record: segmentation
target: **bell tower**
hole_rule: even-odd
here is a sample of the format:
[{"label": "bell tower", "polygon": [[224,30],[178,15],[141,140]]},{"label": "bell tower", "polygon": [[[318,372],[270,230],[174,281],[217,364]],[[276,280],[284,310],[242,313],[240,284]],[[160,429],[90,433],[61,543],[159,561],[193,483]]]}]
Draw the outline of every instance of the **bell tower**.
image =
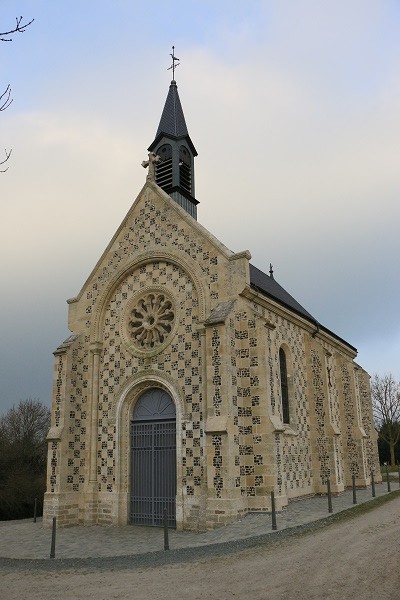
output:
[{"label": "bell tower", "polygon": [[172,61],[173,78],[171,82],[155,138],[148,150],[159,156],[161,160],[157,161],[155,165],[155,182],[193,217],[197,220],[197,206],[199,202],[195,199],[194,162],[197,152],[190,138],[182,108],[175,79],[175,69],[178,65],[173,46]]}]

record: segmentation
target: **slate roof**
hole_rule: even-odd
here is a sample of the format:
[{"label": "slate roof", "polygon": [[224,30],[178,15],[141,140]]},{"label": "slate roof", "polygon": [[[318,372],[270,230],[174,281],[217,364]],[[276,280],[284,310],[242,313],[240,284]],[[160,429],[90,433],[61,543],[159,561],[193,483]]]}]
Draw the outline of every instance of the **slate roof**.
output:
[{"label": "slate roof", "polygon": [[156,135],[156,139],[161,133],[176,137],[187,136],[188,132],[177,88],[176,82],[173,80],[170,85],[169,90],[164,107]]},{"label": "slate roof", "polygon": [[283,304],[295,312],[312,321],[317,322],[315,318],[303,307],[281,286],[276,282],[274,278],[263,272],[251,264],[250,265],[250,282],[252,287]]},{"label": "slate roof", "polygon": [[354,347],[340,337],[323,326],[299,303],[281,286],[273,278],[251,264],[250,265],[250,284],[253,289],[267,296],[288,308],[294,312],[305,318],[313,323],[317,329],[320,329],[328,333],[345,344],[354,351],[357,351]]}]

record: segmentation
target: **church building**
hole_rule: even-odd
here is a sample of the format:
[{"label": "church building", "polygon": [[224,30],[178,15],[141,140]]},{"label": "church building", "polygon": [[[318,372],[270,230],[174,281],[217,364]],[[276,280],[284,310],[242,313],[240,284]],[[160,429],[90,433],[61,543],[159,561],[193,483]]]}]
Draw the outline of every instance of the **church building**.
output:
[{"label": "church building", "polygon": [[44,524],[49,525],[55,515],[59,526],[85,524],[124,525],[128,523],[161,526],[166,508],[170,527],[200,531],[233,522],[249,512],[271,511],[271,490],[274,494],[278,511],[294,499],[327,492],[328,478],[333,493],[340,493],[355,480],[358,487],[369,486],[371,473],[380,481],[376,436],[372,415],[369,376],[355,361],[357,350],[320,323],[277,282],[272,271],[265,273],[250,262],[251,253],[230,251],[197,221],[194,163],[198,152],[189,136],[175,78],[171,82],[155,138],[148,148],[147,178],[143,188],[78,295],[68,301],[70,337],[55,350],[52,424],[48,436],[48,475],[44,506]]}]

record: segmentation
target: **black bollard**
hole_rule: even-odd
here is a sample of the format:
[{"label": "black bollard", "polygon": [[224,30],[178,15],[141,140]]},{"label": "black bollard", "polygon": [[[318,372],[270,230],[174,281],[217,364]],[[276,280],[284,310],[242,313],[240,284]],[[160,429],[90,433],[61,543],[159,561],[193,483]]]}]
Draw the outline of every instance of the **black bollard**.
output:
[{"label": "black bollard", "polygon": [[391,490],[390,481],[388,465],[386,465],[386,469],[387,483],[387,491],[390,492]]},{"label": "black bollard", "polygon": [[372,497],[375,497],[376,495],[375,491],[375,487],[374,474],[372,470],[371,473],[371,481]]},{"label": "black bollard", "polygon": [[274,493],[275,492],[271,491],[271,501],[272,521],[272,530],[277,530],[276,513],[275,500]]},{"label": "black bollard", "polygon": [[328,477],[326,484],[327,483],[328,504],[328,511],[329,513],[333,513],[332,500],[331,489],[330,480]]},{"label": "black bollard", "polygon": [[51,559],[55,558],[55,554],[56,534],[56,517],[53,517],[52,528],[52,535],[51,546],[50,557]]},{"label": "black bollard", "polygon": [[356,492],[355,475],[352,475],[352,481],[353,499],[353,504],[357,504]]},{"label": "black bollard", "polygon": [[164,530],[164,550],[169,550],[169,546],[168,529],[168,513],[167,508],[164,508],[163,518]]},{"label": "black bollard", "polygon": [[37,498],[35,498],[34,501],[34,515],[33,522],[36,523],[37,521]]}]

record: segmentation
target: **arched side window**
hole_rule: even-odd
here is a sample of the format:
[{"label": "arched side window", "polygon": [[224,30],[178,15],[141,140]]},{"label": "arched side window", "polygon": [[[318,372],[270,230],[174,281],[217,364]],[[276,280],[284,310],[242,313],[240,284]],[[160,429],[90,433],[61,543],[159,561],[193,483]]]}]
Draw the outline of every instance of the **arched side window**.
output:
[{"label": "arched side window", "polygon": [[287,364],[285,351],[280,347],[279,354],[280,375],[281,385],[282,410],[283,424],[290,424],[289,401],[289,390],[288,383]]}]

